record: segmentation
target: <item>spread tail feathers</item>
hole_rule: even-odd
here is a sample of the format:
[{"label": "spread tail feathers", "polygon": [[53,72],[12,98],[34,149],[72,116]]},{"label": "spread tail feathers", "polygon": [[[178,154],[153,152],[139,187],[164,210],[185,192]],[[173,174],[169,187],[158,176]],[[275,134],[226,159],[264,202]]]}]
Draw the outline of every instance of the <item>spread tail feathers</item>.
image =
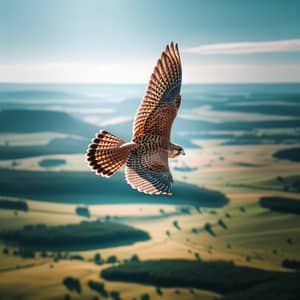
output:
[{"label": "spread tail feathers", "polygon": [[119,138],[110,133],[106,131],[100,131],[92,141],[92,142],[88,147],[86,155],[86,159],[90,167],[99,175],[109,177],[113,175],[124,165],[126,161],[131,147],[129,143],[124,146],[125,142]]}]

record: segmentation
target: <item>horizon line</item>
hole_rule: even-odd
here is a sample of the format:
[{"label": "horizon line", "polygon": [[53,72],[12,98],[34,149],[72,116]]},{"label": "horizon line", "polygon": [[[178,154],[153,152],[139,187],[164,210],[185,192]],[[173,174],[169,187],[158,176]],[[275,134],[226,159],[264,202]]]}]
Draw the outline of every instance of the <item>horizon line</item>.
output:
[{"label": "horizon line", "polygon": [[[38,85],[47,84],[53,84],[57,85],[64,84],[71,84],[69,85],[78,84],[87,85],[91,84],[110,85],[148,85],[148,82],[115,82],[99,82],[95,81],[87,82],[84,81],[80,82],[81,81],[67,82],[69,81],[64,82],[60,81],[61,82],[44,81],[46,82],[36,81],[28,82],[8,81],[0,81],[0,84],[18,84],[27,85],[34,84]],[[205,85],[216,84],[231,85],[260,84],[265,84],[263,85],[270,84],[268,85],[277,84],[300,84],[300,81],[267,81],[263,82],[261,81],[253,82],[255,81],[247,82],[222,82],[216,81],[218,82],[200,82],[182,83],[182,85]]]}]

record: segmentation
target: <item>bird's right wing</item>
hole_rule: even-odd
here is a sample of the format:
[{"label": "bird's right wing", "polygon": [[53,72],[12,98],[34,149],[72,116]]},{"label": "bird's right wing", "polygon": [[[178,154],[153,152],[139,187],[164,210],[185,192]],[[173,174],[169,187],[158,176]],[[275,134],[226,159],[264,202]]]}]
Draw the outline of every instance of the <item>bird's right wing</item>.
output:
[{"label": "bird's right wing", "polygon": [[[136,114],[134,124],[133,133],[133,137],[147,134],[158,135],[164,135],[169,136],[173,121],[175,119],[180,103],[180,92],[182,76],[182,72],[180,56],[177,44],[170,43],[162,53],[155,67],[148,85],[147,90]],[[158,127],[157,123],[160,123]]]},{"label": "bird's right wing", "polygon": [[126,181],[130,184],[132,188],[144,193],[149,194],[164,194],[171,195],[171,184],[173,181],[172,176],[169,169],[168,162],[168,155],[167,151],[163,150],[157,150],[151,149],[151,146],[147,144],[144,144],[131,151],[127,160],[125,170]]}]

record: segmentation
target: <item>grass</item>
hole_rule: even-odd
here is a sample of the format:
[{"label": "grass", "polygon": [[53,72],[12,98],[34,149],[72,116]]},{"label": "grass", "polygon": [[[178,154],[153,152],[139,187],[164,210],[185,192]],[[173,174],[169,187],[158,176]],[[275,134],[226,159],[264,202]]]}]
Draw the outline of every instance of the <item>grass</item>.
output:
[{"label": "grass", "polygon": [[276,177],[271,180],[260,183],[261,185],[266,187],[267,188],[274,189],[276,188],[284,191],[293,192],[300,192],[300,175],[295,175],[291,176],[284,176],[286,177],[278,176]]},{"label": "grass", "polygon": [[280,176],[274,177],[270,179],[265,180],[255,181],[252,183],[248,183],[240,185],[240,187],[244,187],[254,189],[252,190],[259,189],[263,189],[273,191],[295,192],[297,192],[296,193],[300,191],[300,175],[293,175],[291,176]]}]

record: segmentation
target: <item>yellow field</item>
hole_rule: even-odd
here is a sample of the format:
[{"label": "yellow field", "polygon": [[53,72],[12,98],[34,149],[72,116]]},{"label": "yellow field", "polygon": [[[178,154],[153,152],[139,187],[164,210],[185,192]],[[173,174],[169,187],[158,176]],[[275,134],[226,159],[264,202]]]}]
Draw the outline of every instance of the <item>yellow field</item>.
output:
[{"label": "yellow field", "polygon": [[[1,246],[0,261],[0,281],[1,299],[62,299],[65,294],[69,293],[62,283],[63,277],[72,276],[80,279],[83,289],[81,296],[71,292],[72,299],[90,299],[97,294],[87,286],[87,281],[91,279],[104,281],[99,276],[100,270],[108,265],[97,266],[92,260],[97,251],[105,259],[111,255],[116,255],[119,260],[127,259],[136,253],[141,259],[178,258],[195,259],[195,253],[199,254],[201,259],[211,259],[234,260],[237,264],[272,270],[283,270],[281,263],[284,258],[300,260],[300,219],[298,215],[273,212],[260,206],[257,201],[261,196],[274,195],[290,197],[300,199],[300,194],[288,192],[266,185],[260,188],[255,187],[256,182],[268,182],[279,176],[300,175],[300,164],[272,159],[272,152],[287,147],[286,145],[267,146],[263,145],[249,146],[218,146],[219,141],[199,142],[204,148],[200,150],[188,150],[186,158],[177,161],[172,166],[197,166],[198,170],[188,173],[178,171],[174,172],[176,180],[184,179],[188,182],[223,192],[230,200],[229,204],[223,208],[217,209],[201,208],[201,214],[194,207],[190,207],[191,214],[178,213],[178,207],[171,205],[94,205],[88,206],[93,219],[104,219],[108,214],[115,222],[122,222],[149,232],[152,238],[150,241],[137,243],[133,245],[76,252],[84,257],[84,261],[75,261],[63,260],[56,262],[49,258],[24,259],[12,255],[13,248],[9,246],[10,255],[2,254],[4,245]],[[75,214],[75,205],[50,203],[26,199],[29,206],[29,211],[15,213],[10,210],[0,210],[0,229],[17,228],[27,224],[45,223],[50,225],[76,223],[86,219]],[[105,281],[106,290],[119,290],[122,299],[138,298],[141,294],[148,293],[152,299],[162,299],[156,292],[155,287],[136,284]],[[195,295],[187,289],[181,289],[177,295],[174,289],[163,288],[163,299],[214,299],[217,294],[206,291],[195,290]],[[211,223],[213,235],[202,228],[206,223]],[[236,162],[255,164],[256,166],[239,166]],[[180,229],[175,228],[173,224],[174,219],[178,222]],[[220,219],[225,223],[225,227],[217,223]],[[291,239],[293,243],[288,243],[286,239]],[[161,208],[166,214],[160,213]],[[166,231],[171,233],[167,236]]]}]

